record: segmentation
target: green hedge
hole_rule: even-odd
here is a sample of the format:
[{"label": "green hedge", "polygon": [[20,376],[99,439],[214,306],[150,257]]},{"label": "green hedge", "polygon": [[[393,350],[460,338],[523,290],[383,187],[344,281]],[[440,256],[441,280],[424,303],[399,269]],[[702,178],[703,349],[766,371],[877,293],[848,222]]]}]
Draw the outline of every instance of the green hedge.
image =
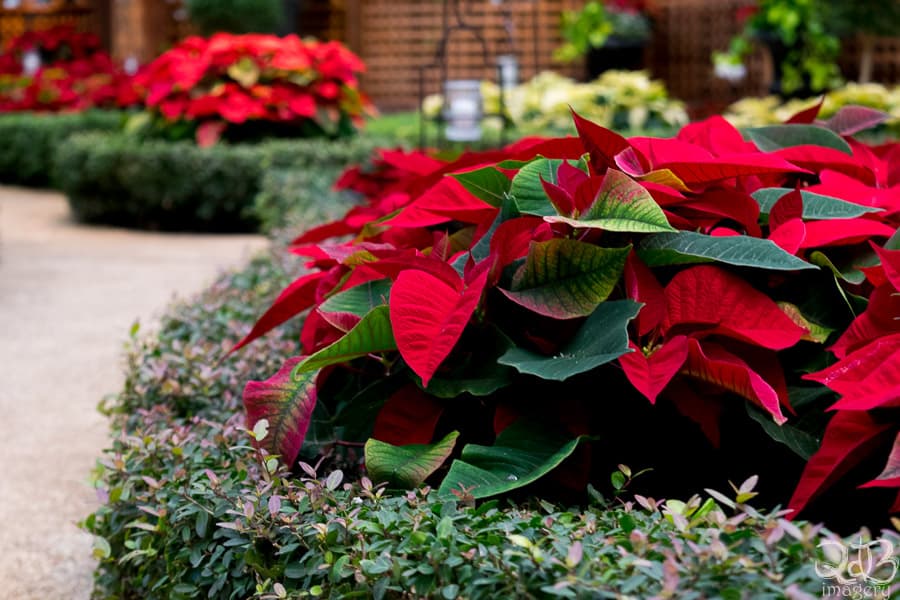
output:
[{"label": "green hedge", "polygon": [[[180,230],[244,231],[256,229],[261,216],[269,224],[277,223],[288,216],[270,211],[258,216],[254,207],[255,198],[261,190],[264,176],[269,170],[309,171],[323,175],[315,181],[321,186],[330,176],[331,182],[346,165],[367,159],[377,144],[375,140],[361,139],[336,141],[310,140],[272,141],[255,144],[219,144],[210,148],[200,148],[190,141],[175,142],[156,139],[144,139],[126,134],[87,133],[71,136],[57,149],[54,174],[61,190],[65,192],[76,217],[84,221],[157,229]],[[283,207],[288,212],[298,207],[290,203],[267,199],[265,206]],[[307,194],[302,201],[319,202],[315,194]]]},{"label": "green hedge", "polygon": [[88,131],[114,131],[121,128],[126,115],[122,112],[97,110],[71,114],[9,113],[0,115],[0,183],[42,187],[50,185],[53,160],[56,148],[73,133]]},{"label": "green hedge", "polygon": [[800,598],[819,596],[824,584],[814,571],[824,530],[802,522],[787,523],[777,514],[762,514],[745,505],[729,506],[729,500],[693,499],[685,505],[629,496],[607,501],[596,496],[590,506],[568,508],[537,501],[523,504],[444,502],[423,491],[390,494],[364,481],[349,483],[332,469],[342,466],[328,461],[316,472],[291,474],[252,450],[242,416],[240,390],[248,379],[267,377],[279,367],[273,358],[293,349],[300,324],[296,320],[218,363],[228,347],[246,334],[255,318],[297,273],[287,271],[281,254],[256,259],[248,268],[224,277],[194,301],[173,306],[156,333],[144,337],[134,330],[124,390],[104,407],[113,420],[115,438],[95,472],[96,487],[106,500],[101,508],[84,520],[83,527],[95,536],[95,554],[99,559],[94,597],[112,599],[369,597],[486,598],[611,598],[615,597]]}]

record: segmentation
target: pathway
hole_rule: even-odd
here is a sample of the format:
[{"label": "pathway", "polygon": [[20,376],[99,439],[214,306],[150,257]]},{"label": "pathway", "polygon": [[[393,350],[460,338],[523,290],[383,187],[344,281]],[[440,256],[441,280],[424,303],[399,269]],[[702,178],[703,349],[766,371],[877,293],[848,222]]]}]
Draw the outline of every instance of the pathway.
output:
[{"label": "pathway", "polygon": [[104,395],[117,391],[123,380],[123,346],[129,327],[138,318],[146,328],[174,296],[198,293],[222,268],[239,264],[267,242],[259,236],[220,236],[144,233],[72,224],[64,198],[55,193],[0,187],[0,432],[0,599],[89,599],[93,564],[90,537],[74,525],[97,506],[96,494],[87,484],[90,471],[108,439],[107,423],[95,408]]}]

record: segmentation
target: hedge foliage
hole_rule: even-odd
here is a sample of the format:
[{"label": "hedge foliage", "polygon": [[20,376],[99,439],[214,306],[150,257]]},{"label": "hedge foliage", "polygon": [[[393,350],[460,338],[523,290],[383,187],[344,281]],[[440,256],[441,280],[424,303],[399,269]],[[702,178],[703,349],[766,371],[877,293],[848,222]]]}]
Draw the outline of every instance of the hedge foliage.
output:
[{"label": "hedge foliage", "polygon": [[273,371],[275,358],[291,347],[299,326],[293,322],[246,351],[215,362],[248,330],[255,316],[294,275],[270,255],[257,260],[244,270],[224,277],[194,301],[174,306],[154,334],[142,335],[134,327],[125,388],[107,407],[117,435],[95,470],[96,484],[106,503],[82,523],[96,537],[96,598],[182,598],[427,597],[431,598],[548,597],[593,598],[631,597],[808,598],[820,595],[823,582],[813,571],[820,541],[831,534],[815,525],[786,522],[779,514],[762,514],[743,504],[697,498],[684,503],[623,496],[614,501],[595,497],[590,507],[565,508],[538,501],[522,505],[439,501],[425,490],[397,494],[374,488],[364,479],[351,484],[327,461],[317,469],[307,466],[299,478],[249,446],[239,407],[241,382]]},{"label": "hedge foliage", "polygon": [[52,164],[56,149],[73,133],[91,131],[113,131],[121,128],[125,116],[123,112],[94,110],[81,113],[51,114],[35,113],[10,113],[0,115],[0,183],[33,186],[46,186],[51,184]]},{"label": "hedge foliage", "polygon": [[[253,202],[263,186],[264,175],[271,170],[306,171],[317,174],[307,179],[325,187],[346,164],[364,161],[378,143],[368,139],[331,141],[313,140],[272,141],[255,144],[216,145],[209,148],[200,148],[190,141],[175,142],[157,139],[143,139],[123,133],[115,134],[90,133],[70,137],[58,148],[54,171],[60,189],[66,193],[75,215],[83,221],[161,229],[228,231],[253,230],[261,218],[267,223],[284,222],[284,213],[277,215],[265,211],[257,216]],[[290,199],[272,199],[276,184],[267,185],[262,207],[293,209],[289,202],[318,202],[328,188],[294,190]]]}]

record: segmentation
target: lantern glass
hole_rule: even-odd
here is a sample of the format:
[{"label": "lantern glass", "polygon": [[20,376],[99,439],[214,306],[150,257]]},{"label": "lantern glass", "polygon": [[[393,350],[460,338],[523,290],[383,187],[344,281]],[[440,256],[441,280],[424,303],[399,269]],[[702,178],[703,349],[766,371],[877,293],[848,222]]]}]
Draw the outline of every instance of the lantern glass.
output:
[{"label": "lantern glass", "polygon": [[500,75],[500,85],[503,90],[509,90],[518,86],[519,68],[518,61],[515,55],[509,54],[505,54],[497,57],[497,62]]},{"label": "lantern glass", "polygon": [[444,110],[443,115],[446,122],[445,137],[450,141],[479,141],[482,136],[481,121],[483,117],[483,105],[481,91],[481,84],[479,80],[450,80],[445,82]]}]

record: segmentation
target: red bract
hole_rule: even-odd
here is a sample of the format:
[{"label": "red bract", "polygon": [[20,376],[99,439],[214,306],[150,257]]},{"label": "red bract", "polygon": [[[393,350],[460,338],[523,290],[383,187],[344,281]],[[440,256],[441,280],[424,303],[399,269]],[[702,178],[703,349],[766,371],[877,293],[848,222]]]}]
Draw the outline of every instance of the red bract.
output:
[{"label": "red bract", "polygon": [[[306,358],[292,375],[305,378],[306,369],[319,368],[318,404],[358,444],[371,435],[415,451],[456,429],[472,443],[442,472],[439,494],[463,486],[478,498],[514,489],[547,473],[575,453],[579,434],[619,437],[627,429],[642,449],[654,441],[641,438],[642,424],[627,420],[637,411],[650,409],[642,397],[688,419],[664,424],[692,436],[694,422],[713,445],[749,452],[719,420],[749,415],[747,427],[760,427],[806,460],[831,411],[836,413],[796,492],[793,507],[799,508],[896,436],[900,369],[897,283],[900,278],[900,254],[884,243],[896,228],[892,176],[899,153],[886,147],[846,150],[842,137],[810,127],[766,131],[766,153],[719,118],[687,126],[675,139],[626,138],[575,116],[578,138],[524,140],[498,151],[463,154],[447,162],[427,153],[382,150],[369,165],[346,171],[338,186],[360,193],[363,201],[339,220],[300,234],[291,248],[312,271],[290,286],[240,346],[297,313],[311,309],[300,338]],[[828,345],[841,362],[804,379],[810,364],[826,364]],[[891,450],[885,474],[872,487],[893,486],[896,456]],[[378,473],[392,472],[383,453],[365,457]],[[509,432],[529,431],[528,442],[507,448]],[[844,397],[810,402],[826,385]],[[830,140],[834,148],[805,143],[804,135]],[[585,469],[590,461],[572,460],[565,469]],[[658,460],[664,461],[672,449],[659,447]],[[626,461],[628,443],[614,447]]]},{"label": "red bract", "polygon": [[[363,115],[372,108],[358,89],[357,75],[365,69],[359,58],[337,42],[305,41],[294,35],[281,38],[269,35],[236,35],[220,33],[210,38],[190,37],[155,59],[137,78],[147,108],[158,113],[168,122],[187,121],[197,125],[197,129],[209,123],[222,124],[221,133],[226,134],[236,126],[248,124],[278,124],[282,135],[344,134],[351,123],[361,124]],[[206,127],[197,142],[207,146],[216,140],[215,129]]]},{"label": "red bract", "polygon": [[[131,78],[102,51],[99,38],[92,34],[78,32],[70,26],[59,26],[48,30],[28,32],[10,41],[0,59],[0,111],[76,111],[94,107],[108,108],[133,106],[139,101]],[[23,59],[27,52],[36,52],[41,60],[41,68],[33,75],[24,75]]]}]

